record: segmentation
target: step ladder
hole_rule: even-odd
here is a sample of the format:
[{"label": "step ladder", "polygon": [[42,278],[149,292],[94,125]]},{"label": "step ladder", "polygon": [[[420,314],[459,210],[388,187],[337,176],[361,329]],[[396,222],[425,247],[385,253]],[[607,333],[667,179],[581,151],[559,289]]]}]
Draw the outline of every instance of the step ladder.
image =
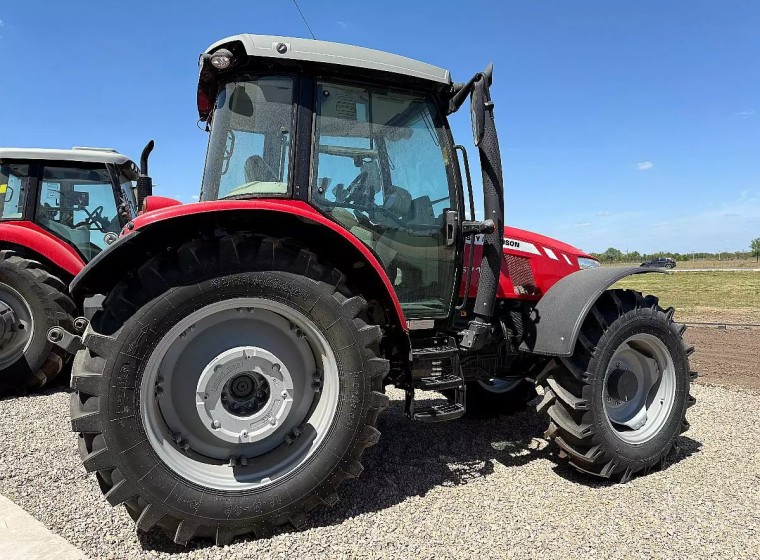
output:
[{"label": "step ladder", "polygon": [[[427,370],[431,375],[408,380],[405,387],[406,395],[406,413],[410,419],[429,423],[449,421],[459,418],[465,414],[465,405],[466,387],[459,361],[459,350],[454,339],[449,337],[426,340],[429,345],[413,349],[413,370]],[[453,391],[454,397],[453,402],[425,407],[415,407],[415,392],[416,388],[423,391]]]}]

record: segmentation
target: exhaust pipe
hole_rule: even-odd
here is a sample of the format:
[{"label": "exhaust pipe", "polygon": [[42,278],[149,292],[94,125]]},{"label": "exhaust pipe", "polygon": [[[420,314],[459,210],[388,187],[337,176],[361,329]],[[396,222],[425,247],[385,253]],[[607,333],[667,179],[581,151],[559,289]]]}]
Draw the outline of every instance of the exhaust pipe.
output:
[{"label": "exhaust pipe", "polygon": [[137,181],[137,190],[138,206],[142,208],[145,198],[152,195],[153,187],[152,179],[148,173],[148,159],[155,146],[155,142],[151,139],[143,150],[140,159],[140,174]]},{"label": "exhaust pipe", "polygon": [[480,270],[480,277],[474,311],[475,317],[462,333],[461,346],[468,350],[477,350],[487,343],[492,329],[493,308],[495,304],[502,259],[504,220],[504,192],[500,150],[493,112],[494,105],[490,96],[490,87],[492,80],[493,66],[489,65],[483,73],[479,74],[470,82],[471,86],[471,113],[474,141],[479,153],[481,166],[484,202],[484,222],[471,225],[483,234],[483,257]]}]

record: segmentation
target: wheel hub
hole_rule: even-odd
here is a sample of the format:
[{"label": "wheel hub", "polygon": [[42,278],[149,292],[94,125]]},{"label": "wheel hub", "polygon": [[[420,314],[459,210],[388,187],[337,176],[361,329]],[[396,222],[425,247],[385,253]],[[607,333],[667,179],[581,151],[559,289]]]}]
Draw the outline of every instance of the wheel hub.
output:
[{"label": "wheel hub", "polygon": [[608,392],[610,396],[617,401],[628,402],[636,395],[639,387],[639,383],[635,373],[629,369],[617,368],[610,372],[608,380]]},{"label": "wheel hub", "polygon": [[289,371],[271,352],[255,346],[233,348],[222,353],[208,363],[201,374],[196,387],[196,408],[202,423],[214,437],[230,443],[249,443],[263,440],[277,430],[282,421],[288,414],[293,404],[293,380]]},{"label": "wheel hub", "polygon": [[13,339],[20,326],[23,331],[23,325],[19,324],[15,313],[9,305],[3,301],[0,301],[0,348],[2,348]]},{"label": "wheel hub", "polygon": [[239,374],[232,378],[226,383],[223,391],[221,400],[224,407],[228,412],[238,416],[243,416],[253,414],[261,410],[269,399],[270,395],[270,385],[264,376],[254,371],[252,372]]}]

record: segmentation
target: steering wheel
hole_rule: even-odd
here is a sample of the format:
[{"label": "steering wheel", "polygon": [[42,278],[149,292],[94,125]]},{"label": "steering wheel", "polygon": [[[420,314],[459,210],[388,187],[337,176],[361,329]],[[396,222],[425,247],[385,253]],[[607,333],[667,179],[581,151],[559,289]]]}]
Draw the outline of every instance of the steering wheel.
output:
[{"label": "steering wheel", "polygon": [[86,208],[81,208],[87,215],[86,219],[74,225],[74,228],[85,226],[89,229],[92,224],[101,231],[105,232],[103,224],[111,221],[105,218],[104,218],[102,214],[104,207],[101,205],[91,212]]},{"label": "steering wheel", "polygon": [[366,198],[367,200],[366,192],[361,192],[366,189],[368,174],[366,171],[360,173],[349,185],[348,187],[345,187],[341,184],[336,185],[333,191],[336,198],[336,202],[341,203],[353,203],[364,204]]}]

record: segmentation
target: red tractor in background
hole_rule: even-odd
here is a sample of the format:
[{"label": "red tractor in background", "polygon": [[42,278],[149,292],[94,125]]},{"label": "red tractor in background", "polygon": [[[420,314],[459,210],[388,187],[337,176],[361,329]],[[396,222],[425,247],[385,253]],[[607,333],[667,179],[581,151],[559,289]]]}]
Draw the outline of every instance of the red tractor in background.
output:
[{"label": "red tractor in background", "polygon": [[76,308],[68,293],[67,285],[93,257],[117,239],[122,227],[136,215],[134,183],[138,177],[137,165],[112,149],[82,148],[62,150],[0,148],[0,393],[23,392],[41,387],[61,371],[70,355],[47,340],[48,329],[58,326],[74,328]]},{"label": "red tractor in background", "polygon": [[[182,545],[199,536],[224,544],[245,533],[266,534],[272,527],[288,523],[301,527],[312,507],[335,504],[340,482],[360,475],[363,449],[378,443],[377,417],[389,403],[383,388],[391,384],[406,391],[406,413],[412,421],[441,422],[484,411],[508,412],[526,405],[538,385],[544,395],[537,409],[549,418],[548,436],[574,468],[621,482],[661,465],[685,428],[691,378],[683,329],[655,297],[611,287],[626,275],[658,271],[644,268],[603,269],[588,255],[556,240],[504,226],[504,192],[491,95],[491,67],[464,83],[453,83],[448,71],[403,57],[358,47],[294,38],[240,35],[215,43],[201,56],[198,111],[210,134],[200,202],[146,211],[126,225],[120,238],[97,255],[71,283],[70,291],[87,313],[85,334],[51,332],[82,346],[73,363],[71,413],[85,469],[94,472],[109,503],[124,504],[141,531],[161,527]],[[476,220],[466,150],[454,143],[446,118],[468,99],[482,172],[485,220]],[[440,391],[440,404],[421,406],[415,391]]]}]

